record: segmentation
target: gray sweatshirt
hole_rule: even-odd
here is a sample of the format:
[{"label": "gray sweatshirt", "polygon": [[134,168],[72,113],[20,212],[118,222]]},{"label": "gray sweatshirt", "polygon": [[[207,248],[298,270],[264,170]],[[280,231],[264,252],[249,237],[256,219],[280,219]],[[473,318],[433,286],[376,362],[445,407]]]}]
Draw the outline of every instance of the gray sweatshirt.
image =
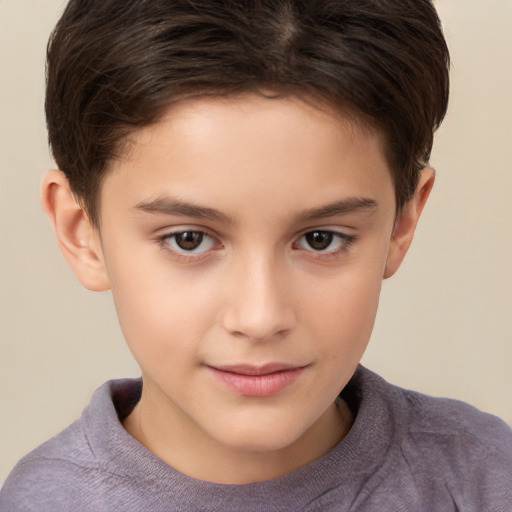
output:
[{"label": "gray sweatshirt", "polygon": [[141,380],[119,380],[106,383],[95,394],[79,420],[23,458],[13,469],[0,493],[0,512],[33,511],[146,511],[263,512],[292,511],[405,511],[426,512],[451,511],[512,512],[512,430],[498,418],[485,414],[462,402],[431,397],[392,386],[374,373],[360,367],[341,394],[356,414],[355,423],[347,436],[330,452],[320,459],[296,471],[276,479],[244,485],[223,485],[193,479],[175,470],[147,450],[125,431],[120,422],[129,412],[140,397]]}]

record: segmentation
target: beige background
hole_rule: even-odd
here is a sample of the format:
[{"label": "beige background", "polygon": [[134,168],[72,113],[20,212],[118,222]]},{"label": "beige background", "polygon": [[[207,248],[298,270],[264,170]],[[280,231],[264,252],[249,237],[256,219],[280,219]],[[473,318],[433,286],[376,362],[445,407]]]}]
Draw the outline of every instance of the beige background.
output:
[{"label": "beige background", "polygon": [[[452,54],[453,64],[451,104],[447,120],[438,135],[432,162],[438,172],[436,186],[410,254],[399,274],[385,284],[375,331],[364,362],[395,383],[433,394],[461,398],[512,423],[512,305],[512,169],[512,0],[437,0]],[[110,377],[137,375],[137,369],[122,341],[109,295],[88,292],[80,287],[58,251],[52,233],[38,202],[39,179],[52,164],[47,150],[42,106],[45,42],[64,4],[62,0],[0,0],[0,252],[0,483],[19,457],[77,417],[95,388]]]}]

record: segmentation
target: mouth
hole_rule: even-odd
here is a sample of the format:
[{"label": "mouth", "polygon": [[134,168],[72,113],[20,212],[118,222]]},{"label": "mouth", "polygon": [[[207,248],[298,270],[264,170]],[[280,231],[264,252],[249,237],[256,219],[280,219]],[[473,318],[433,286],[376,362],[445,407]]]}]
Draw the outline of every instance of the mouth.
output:
[{"label": "mouth", "polygon": [[243,396],[254,397],[269,397],[277,394],[283,391],[294,383],[308,366],[293,366],[280,363],[272,363],[261,366],[243,365],[211,366],[207,365],[206,367],[215,379],[223,385],[233,391]]}]

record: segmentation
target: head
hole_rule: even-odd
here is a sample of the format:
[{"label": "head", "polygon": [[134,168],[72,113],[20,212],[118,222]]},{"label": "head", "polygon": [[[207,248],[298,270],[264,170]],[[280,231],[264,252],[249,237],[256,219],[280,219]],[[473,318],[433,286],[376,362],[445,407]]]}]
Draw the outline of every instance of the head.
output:
[{"label": "head", "polygon": [[[43,184],[43,203],[55,226],[62,250],[82,283],[93,291],[111,288],[124,336],[142,369],[144,385],[136,422],[127,427],[144,444],[180,470],[196,477],[234,483],[252,481],[282,474],[320,456],[339,440],[350,420],[341,425],[335,399],[356,368],[372,331],[382,279],[394,274],[404,257],[433,182],[433,170],[426,168],[434,131],[445,113],[447,98],[447,52],[436,15],[429,1],[193,1],[104,1],[71,1],[51,39],[49,51],[47,109],[51,145],[60,170],[49,174]],[[219,473],[219,458],[226,462],[224,475]]]},{"label": "head", "polygon": [[245,0],[241,1],[177,0],[108,1],[71,0],[51,37],[48,50],[46,110],[50,144],[57,164],[66,175],[73,191],[96,227],[100,221],[99,201],[102,181],[112,162],[126,151],[130,134],[157,121],[171,105],[183,99],[206,95],[227,96],[248,92],[279,97],[296,96],[318,101],[352,114],[358,122],[378,130],[381,135],[394,183],[397,211],[408,201],[416,187],[419,173],[428,163],[434,132],[445,115],[448,97],[448,51],[431,0],[336,0],[322,1],[300,0]]}]

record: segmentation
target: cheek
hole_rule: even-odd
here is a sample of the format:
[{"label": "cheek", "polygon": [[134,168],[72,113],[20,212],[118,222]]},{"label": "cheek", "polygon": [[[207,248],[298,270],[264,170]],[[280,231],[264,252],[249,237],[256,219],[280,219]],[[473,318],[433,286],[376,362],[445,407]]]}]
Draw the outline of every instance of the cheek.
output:
[{"label": "cheek", "polygon": [[340,361],[359,360],[371,335],[377,310],[382,281],[381,272],[383,264],[372,267],[364,264],[348,269],[344,269],[316,287],[316,293],[310,294],[307,298],[307,305],[305,310],[310,320],[310,336],[314,339],[320,340],[317,349],[329,351],[335,364]]},{"label": "cheek", "polygon": [[375,314],[382,283],[382,277],[385,265],[385,259],[382,251],[376,253],[374,259],[370,253],[363,258],[355,258],[346,265],[339,268],[309,286],[317,293],[311,294],[309,307],[314,307],[329,325],[329,317],[333,322],[356,323],[358,319],[362,320],[367,317]]},{"label": "cheek", "polygon": [[215,304],[215,286],[205,282],[206,276],[195,276],[191,273],[175,272],[166,261],[147,263],[139,266],[132,260],[138,260],[132,256],[131,260],[115,261],[111,268],[115,268],[111,280],[112,293],[122,331],[129,347],[139,364],[144,367],[146,361],[150,360],[154,363],[178,359],[193,350],[203,335],[215,313],[212,308]]}]

